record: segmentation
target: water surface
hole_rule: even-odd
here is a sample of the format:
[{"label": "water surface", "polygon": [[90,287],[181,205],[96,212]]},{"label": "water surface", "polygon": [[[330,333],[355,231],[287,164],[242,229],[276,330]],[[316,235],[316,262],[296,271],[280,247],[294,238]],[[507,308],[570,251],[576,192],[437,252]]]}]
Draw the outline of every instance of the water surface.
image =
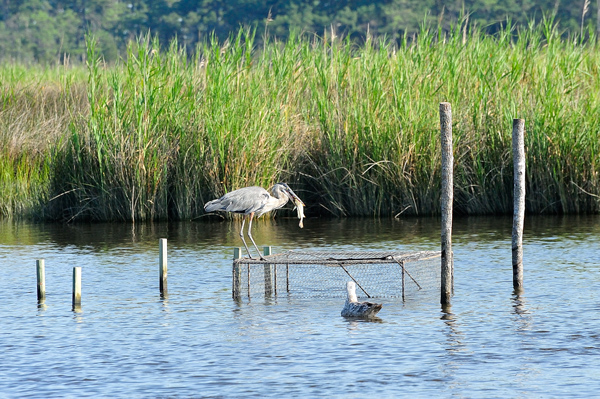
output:
[{"label": "water surface", "polygon": [[[405,301],[388,297],[380,300],[384,305],[377,323],[340,318],[344,287],[339,298],[312,299],[281,296],[235,303],[231,298],[231,248],[239,246],[236,222],[197,222],[142,225],[108,224],[62,225],[1,222],[0,229],[0,351],[0,396],[5,397],[342,397],[597,397],[600,384],[600,216],[526,218],[524,241],[525,290],[520,296],[512,292],[511,247],[511,218],[455,218],[453,242],[455,261],[455,291],[451,308],[442,311],[436,295]],[[367,220],[308,219],[300,230],[295,219],[255,222],[254,236],[259,245],[272,245],[275,251],[304,248],[324,250],[439,250],[439,219]],[[158,238],[169,238],[169,296],[161,297],[158,291]],[[83,285],[82,308],[77,313],[71,310],[71,275],[73,266],[82,266]],[[36,302],[35,259],[45,258],[47,297],[43,305]]]}]

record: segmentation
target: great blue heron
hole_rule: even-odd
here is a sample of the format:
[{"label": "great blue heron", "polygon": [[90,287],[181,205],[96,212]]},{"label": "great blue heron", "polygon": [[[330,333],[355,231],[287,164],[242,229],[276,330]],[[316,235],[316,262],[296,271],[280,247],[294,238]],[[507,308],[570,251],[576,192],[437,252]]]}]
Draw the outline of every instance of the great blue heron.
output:
[{"label": "great blue heron", "polygon": [[304,206],[303,202],[299,198],[286,183],[277,183],[271,189],[271,193],[261,187],[255,186],[247,187],[235,190],[228,193],[217,199],[207,202],[204,207],[205,212],[222,211],[245,214],[240,231],[240,236],[251,260],[252,256],[244,239],[243,230],[246,219],[249,219],[248,232],[248,236],[258,252],[261,259],[264,259],[253,238],[251,232],[252,221],[254,217],[258,217],[270,211],[283,207],[290,199],[294,202]]},{"label": "great blue heron", "polygon": [[373,318],[382,308],[382,304],[373,303],[369,302],[358,302],[356,294],[356,285],[352,280],[347,283],[347,293],[348,295],[343,309],[341,315],[345,317],[354,317]]}]

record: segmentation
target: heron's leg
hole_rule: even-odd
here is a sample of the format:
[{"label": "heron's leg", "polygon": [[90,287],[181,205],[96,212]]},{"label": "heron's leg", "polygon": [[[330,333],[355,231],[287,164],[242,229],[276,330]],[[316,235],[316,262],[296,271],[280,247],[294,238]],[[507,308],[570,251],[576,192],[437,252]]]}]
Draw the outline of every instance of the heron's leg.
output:
[{"label": "heron's leg", "polygon": [[246,216],[244,216],[242,223],[241,229],[239,234],[241,238],[245,248],[251,260],[252,258],[253,260],[251,253],[250,255],[249,249],[245,241],[243,234],[244,225],[246,220]]},{"label": "heron's leg", "polygon": [[257,251],[261,260],[265,260],[264,259],[251,234],[252,220],[253,220],[254,212],[251,212],[250,215],[249,222],[248,233],[247,233],[249,237]]}]

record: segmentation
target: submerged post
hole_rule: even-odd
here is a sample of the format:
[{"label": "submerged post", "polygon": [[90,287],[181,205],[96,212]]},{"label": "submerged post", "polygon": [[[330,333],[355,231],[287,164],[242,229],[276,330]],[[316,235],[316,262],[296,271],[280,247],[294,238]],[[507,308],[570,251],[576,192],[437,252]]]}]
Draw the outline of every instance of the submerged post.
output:
[{"label": "submerged post", "polygon": [[[271,295],[273,291],[272,281],[271,264],[265,264],[264,267],[264,277],[265,293],[265,297],[271,296]],[[272,251],[272,250],[271,246],[264,246],[263,249],[263,256],[267,256],[271,255]]]},{"label": "submerged post", "polygon": [[441,179],[442,179],[441,188],[441,305],[449,305],[453,289],[453,258],[451,238],[453,202],[453,155],[452,132],[452,123],[451,104],[447,102],[442,102],[439,107],[440,113],[441,141],[442,168]]},{"label": "submerged post", "polygon": [[237,301],[240,297],[241,275],[240,267],[236,260],[242,258],[242,252],[240,247],[236,247],[238,248],[234,248],[233,262],[232,279],[232,298]]},{"label": "submerged post", "polygon": [[400,264],[402,272],[401,278],[402,294],[402,301],[405,302],[405,270],[404,263],[403,260]]},{"label": "submerged post", "polygon": [[159,241],[159,283],[160,293],[163,294],[167,292],[167,239],[161,238]]},{"label": "submerged post", "polygon": [[37,296],[38,302],[43,302],[45,299],[45,259],[36,260],[36,264],[37,286]]},{"label": "submerged post", "polygon": [[78,310],[81,306],[81,292],[82,288],[81,279],[81,267],[73,267],[73,279],[72,300],[72,304],[73,310]]},{"label": "submerged post", "polygon": [[525,173],[526,165],[525,160],[524,137],[524,130],[525,123],[524,119],[513,119],[513,126],[512,137],[514,172],[514,192],[513,196],[514,204],[512,238],[512,254],[513,276],[513,286],[515,290],[521,290],[523,287],[523,250],[522,246],[525,210]]}]

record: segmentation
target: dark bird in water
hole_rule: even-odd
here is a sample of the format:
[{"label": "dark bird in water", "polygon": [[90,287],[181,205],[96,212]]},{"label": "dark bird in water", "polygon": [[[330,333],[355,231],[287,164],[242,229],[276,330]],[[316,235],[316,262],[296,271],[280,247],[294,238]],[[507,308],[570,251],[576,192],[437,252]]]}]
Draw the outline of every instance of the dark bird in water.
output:
[{"label": "dark bird in water", "polygon": [[382,308],[382,304],[373,303],[369,302],[358,302],[356,294],[356,284],[352,281],[347,282],[347,297],[344,308],[342,310],[341,315],[345,317],[354,317],[371,318],[375,316]]},{"label": "dark bird in water", "polygon": [[293,203],[297,205],[300,216],[300,211],[305,205],[286,183],[277,183],[271,188],[270,193],[265,189],[257,186],[247,187],[235,190],[228,193],[217,199],[207,202],[204,207],[206,212],[221,211],[245,214],[240,231],[240,236],[250,258],[253,259],[243,235],[244,225],[247,219],[249,220],[247,234],[259,254],[260,259],[264,259],[253,238],[251,233],[252,221],[254,217],[258,217],[270,211],[281,208],[291,199]]}]

